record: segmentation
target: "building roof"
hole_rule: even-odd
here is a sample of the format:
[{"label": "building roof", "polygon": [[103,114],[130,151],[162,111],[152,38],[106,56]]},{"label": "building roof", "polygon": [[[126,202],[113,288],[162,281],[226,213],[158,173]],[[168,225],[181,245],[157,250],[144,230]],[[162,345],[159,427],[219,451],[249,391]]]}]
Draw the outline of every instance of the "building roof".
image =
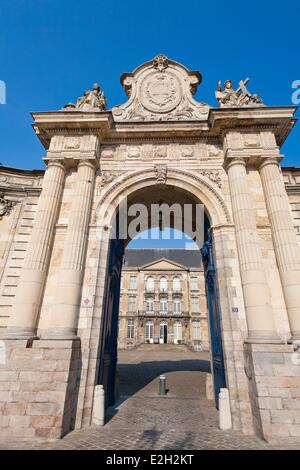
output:
[{"label": "building roof", "polygon": [[202,268],[202,262],[200,250],[169,249],[126,249],[124,259],[125,257],[124,265],[127,267],[133,267],[138,268],[148,264],[159,260],[163,258],[177,263],[188,268]]}]

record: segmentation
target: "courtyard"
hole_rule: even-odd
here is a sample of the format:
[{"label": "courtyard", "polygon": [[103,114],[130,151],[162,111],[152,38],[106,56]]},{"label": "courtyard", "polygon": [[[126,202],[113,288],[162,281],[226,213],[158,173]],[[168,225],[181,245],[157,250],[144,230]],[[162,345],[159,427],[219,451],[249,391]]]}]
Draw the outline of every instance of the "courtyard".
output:
[{"label": "courtyard", "polygon": [[[140,349],[128,351],[119,351],[118,368],[119,398],[114,408],[110,409],[106,425],[102,427],[92,426],[86,429],[71,432],[61,440],[48,442],[16,441],[7,441],[0,443],[0,449],[46,449],[69,450],[73,449],[84,450],[125,450],[129,449],[144,450],[201,450],[212,449],[219,450],[274,449],[274,447],[254,436],[246,436],[234,431],[221,431],[218,427],[218,414],[213,400],[207,400],[205,391],[206,375],[210,371],[209,353],[187,351],[184,346],[174,347],[146,345]],[[165,374],[168,392],[165,397],[158,397],[159,374]],[[285,442],[275,448],[289,449],[297,448],[290,442]]]}]

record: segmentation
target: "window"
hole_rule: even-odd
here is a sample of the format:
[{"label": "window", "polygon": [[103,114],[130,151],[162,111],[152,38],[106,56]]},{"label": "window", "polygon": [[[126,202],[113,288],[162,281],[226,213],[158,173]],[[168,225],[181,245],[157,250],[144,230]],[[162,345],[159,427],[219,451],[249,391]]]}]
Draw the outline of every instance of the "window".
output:
[{"label": "window", "polygon": [[153,292],[154,290],[154,281],[153,277],[148,277],[146,283],[146,290],[149,292]]},{"label": "window", "polygon": [[160,298],[160,313],[165,314],[167,313],[168,306],[167,305],[167,300],[166,298],[162,298],[161,300]]},{"label": "window", "polygon": [[198,321],[193,321],[192,324],[192,336],[193,340],[200,340],[201,338],[200,322]]},{"label": "window", "polygon": [[177,343],[182,341],[182,325],[180,321],[176,321],[173,328],[174,330],[174,343],[177,344]]},{"label": "window", "polygon": [[135,312],[136,310],[136,297],[134,296],[129,296],[128,307],[128,311],[131,312]]},{"label": "window", "polygon": [[191,311],[195,313],[199,312],[199,299],[196,297],[192,297],[191,302]]},{"label": "window", "polygon": [[127,323],[127,338],[129,339],[133,339],[134,337],[134,320],[128,320]]},{"label": "window", "polygon": [[173,309],[174,313],[179,314],[181,313],[181,300],[179,298],[175,298],[173,304]]},{"label": "window", "polygon": [[163,276],[160,280],[160,291],[163,292],[167,292],[167,279],[164,277]]},{"label": "window", "polygon": [[146,304],[146,312],[149,313],[153,313],[154,311],[154,300],[152,298],[148,298],[150,299],[147,299]]},{"label": "window", "polygon": [[198,290],[198,278],[196,277],[191,277],[190,280],[190,289],[193,290]]},{"label": "window", "polygon": [[150,340],[150,342],[153,341],[153,322],[151,321],[147,321],[145,325],[145,340]]},{"label": "window", "polygon": [[129,283],[129,289],[137,289],[137,277],[135,276],[130,276]]},{"label": "window", "polygon": [[174,277],[173,280],[173,291],[176,292],[180,292],[181,288],[181,284],[180,279],[179,277]]}]

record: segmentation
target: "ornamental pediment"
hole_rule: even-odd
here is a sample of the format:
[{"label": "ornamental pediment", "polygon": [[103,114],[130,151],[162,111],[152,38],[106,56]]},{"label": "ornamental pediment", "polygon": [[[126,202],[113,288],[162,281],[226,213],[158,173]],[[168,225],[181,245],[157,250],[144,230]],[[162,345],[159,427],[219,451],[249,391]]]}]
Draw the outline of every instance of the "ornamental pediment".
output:
[{"label": "ornamental pediment", "polygon": [[169,59],[163,55],[158,56],[135,69],[132,73],[126,73],[121,76],[121,83],[129,99],[126,103],[120,105],[112,108],[112,111],[115,121],[157,121],[206,120],[208,116],[209,108],[207,104],[195,101],[193,97],[197,90],[198,85],[201,83],[202,77],[200,73],[188,71],[185,67],[178,63]]}]

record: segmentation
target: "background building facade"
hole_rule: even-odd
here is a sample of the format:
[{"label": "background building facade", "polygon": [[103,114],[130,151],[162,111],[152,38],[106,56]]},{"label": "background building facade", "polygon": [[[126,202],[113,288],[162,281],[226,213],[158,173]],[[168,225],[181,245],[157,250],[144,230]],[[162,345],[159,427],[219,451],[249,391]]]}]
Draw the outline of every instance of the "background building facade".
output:
[{"label": "background building facade", "polygon": [[204,276],[200,251],[195,251],[156,249],[129,249],[125,250],[124,264],[122,270],[119,318],[119,329],[118,342],[119,348],[134,348],[144,343],[157,344],[183,344],[197,351],[209,351],[209,336]]}]

